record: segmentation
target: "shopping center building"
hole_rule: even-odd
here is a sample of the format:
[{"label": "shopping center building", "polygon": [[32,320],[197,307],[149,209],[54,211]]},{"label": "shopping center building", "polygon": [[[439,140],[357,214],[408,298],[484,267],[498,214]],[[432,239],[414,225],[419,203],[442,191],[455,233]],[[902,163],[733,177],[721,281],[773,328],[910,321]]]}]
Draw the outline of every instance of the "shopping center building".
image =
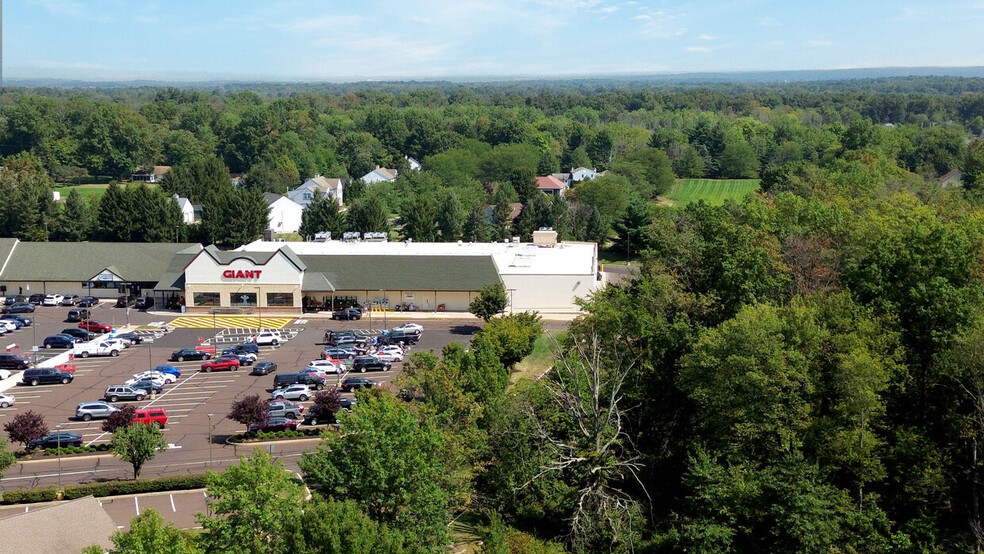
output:
[{"label": "shopping center building", "polygon": [[507,291],[508,311],[577,312],[577,299],[587,297],[600,286],[596,244],[557,242],[552,232],[539,232],[535,243],[504,242],[490,243],[434,243],[358,241],[290,242],[255,241],[230,252],[197,244],[142,243],[33,243],[0,238],[0,287],[6,287],[5,294],[32,293],[88,294],[111,299],[123,294],[154,296],[156,306],[182,307],[190,313],[271,311],[290,312],[332,310],[353,305],[426,311],[467,311],[470,302],[488,284],[501,282]]}]

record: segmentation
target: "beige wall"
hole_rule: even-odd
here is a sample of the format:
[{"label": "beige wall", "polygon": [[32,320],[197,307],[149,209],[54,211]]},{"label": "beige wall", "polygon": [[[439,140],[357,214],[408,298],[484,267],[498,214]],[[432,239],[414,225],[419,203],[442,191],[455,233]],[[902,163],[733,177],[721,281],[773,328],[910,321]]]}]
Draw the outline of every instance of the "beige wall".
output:
[{"label": "beige wall", "polygon": [[[301,309],[301,297],[300,286],[271,285],[213,284],[201,284],[197,285],[187,285],[185,295],[187,308],[198,307],[194,305],[194,294],[204,292],[220,294],[220,307],[236,306],[240,305],[240,300],[232,301],[232,297],[241,293],[258,293],[258,306],[264,308]],[[275,306],[268,306],[266,297],[267,293],[291,293],[293,297],[293,307]]]},{"label": "beige wall", "polygon": [[[363,304],[367,301],[388,299],[389,311],[395,311],[395,304],[408,304],[413,303],[419,311],[434,311],[439,304],[445,304],[445,311],[458,311],[467,312],[471,299],[477,296],[478,292],[428,291],[363,291],[338,291],[334,292],[334,297],[353,296],[358,298],[359,303]],[[320,300],[322,295],[331,297],[331,293],[313,293],[309,295]]]}]

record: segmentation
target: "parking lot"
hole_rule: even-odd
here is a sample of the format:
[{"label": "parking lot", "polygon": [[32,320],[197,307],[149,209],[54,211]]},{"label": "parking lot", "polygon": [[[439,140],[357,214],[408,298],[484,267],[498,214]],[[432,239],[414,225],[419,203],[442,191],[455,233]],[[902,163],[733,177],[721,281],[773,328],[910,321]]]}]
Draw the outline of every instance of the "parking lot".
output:
[{"label": "parking lot", "polygon": [[[171,449],[153,461],[165,467],[160,474],[180,473],[197,466],[199,472],[207,459],[231,459],[227,451],[242,452],[224,444],[227,437],[244,431],[244,427],[226,417],[234,401],[252,393],[269,399],[275,375],[299,370],[320,357],[325,329],[354,329],[369,332],[367,321],[339,322],[321,319],[283,318],[283,333],[293,338],[278,346],[260,346],[259,361],[274,361],[279,367],[276,373],[264,376],[250,376],[250,366],[242,366],[239,371],[199,372],[200,361],[169,362],[168,358],[175,349],[198,346],[200,340],[215,341],[211,328],[190,326],[172,329],[165,335],[148,330],[140,332],[154,341],[128,347],[117,357],[75,358],[75,381],[66,385],[13,386],[6,392],[17,397],[13,407],[0,410],[0,426],[16,413],[33,410],[43,415],[50,429],[82,434],[84,444],[108,443],[112,436],[102,431],[102,420],[74,421],[75,406],[82,401],[102,399],[107,386],[121,384],[134,374],[161,364],[173,365],[181,369],[181,377],[155,397],[132,403],[138,408],[159,407],[167,411],[168,423],[164,431]],[[19,344],[19,354],[30,355],[32,343],[74,324],[64,322],[68,307],[38,307],[33,315],[34,325],[0,337],[1,345]],[[467,343],[478,328],[470,321],[438,320],[421,322],[425,328],[421,341],[413,350],[438,350],[451,341]],[[128,467],[102,457],[102,461],[74,462],[78,471],[61,473],[69,482],[85,482],[104,477],[125,477]],[[45,467],[21,468],[8,471],[1,483],[5,489],[51,483],[54,472]],[[164,319],[158,316],[115,308],[103,304],[95,309],[94,317],[106,323],[123,323],[129,318],[131,326],[144,325]],[[216,328],[218,350],[240,343],[254,331],[247,327],[231,328]],[[396,362],[390,371],[359,374],[390,386],[400,373],[403,363]],[[61,351],[41,349],[40,356],[54,356]],[[344,376],[329,375],[328,383],[339,382]],[[93,470],[82,469],[80,464],[93,465]],[[300,402],[307,412],[312,403]],[[403,321],[394,320],[388,322],[391,327]]]}]

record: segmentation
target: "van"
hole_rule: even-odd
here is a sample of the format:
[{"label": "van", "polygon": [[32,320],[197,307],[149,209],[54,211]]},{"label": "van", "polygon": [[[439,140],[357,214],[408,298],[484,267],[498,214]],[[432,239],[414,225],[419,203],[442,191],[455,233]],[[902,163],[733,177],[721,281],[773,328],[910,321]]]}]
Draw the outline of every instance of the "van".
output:
[{"label": "van", "polygon": [[282,388],[294,384],[305,384],[316,390],[322,390],[325,386],[325,379],[312,374],[304,373],[286,373],[275,376],[274,383],[274,389]]},{"label": "van", "polygon": [[161,408],[149,408],[145,409],[135,409],[134,422],[148,425],[152,425],[161,428],[165,427],[168,417],[165,410]]}]

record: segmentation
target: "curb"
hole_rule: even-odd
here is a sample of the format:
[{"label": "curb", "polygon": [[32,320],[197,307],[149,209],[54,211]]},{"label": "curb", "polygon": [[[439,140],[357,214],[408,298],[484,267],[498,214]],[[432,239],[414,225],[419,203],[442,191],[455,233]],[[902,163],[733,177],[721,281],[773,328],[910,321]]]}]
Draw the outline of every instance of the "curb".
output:
[{"label": "curb", "polygon": [[315,441],[319,441],[323,439],[319,436],[312,437],[295,437],[279,439],[250,442],[230,442],[231,436],[224,441],[224,444],[236,447],[241,446],[251,447],[254,446],[266,446],[272,444],[292,443],[293,442],[297,443]]}]

